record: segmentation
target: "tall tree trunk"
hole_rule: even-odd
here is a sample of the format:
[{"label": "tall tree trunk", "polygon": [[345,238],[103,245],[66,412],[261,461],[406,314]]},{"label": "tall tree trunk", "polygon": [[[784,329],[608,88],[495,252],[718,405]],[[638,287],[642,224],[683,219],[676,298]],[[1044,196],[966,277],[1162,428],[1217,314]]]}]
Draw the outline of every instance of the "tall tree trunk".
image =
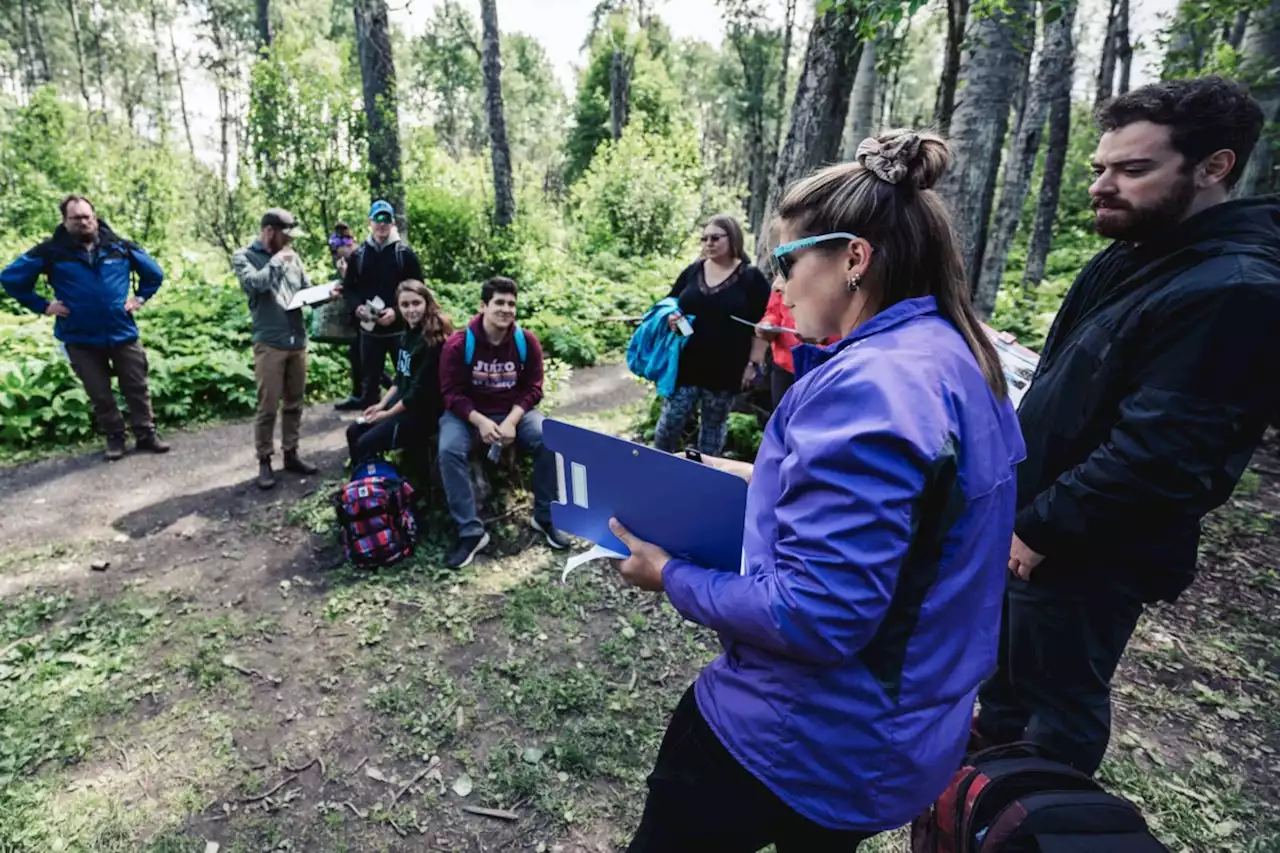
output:
[{"label": "tall tree trunk", "polygon": [[162,144],[167,142],[169,126],[166,105],[166,85],[160,58],[161,46],[157,0],[150,0],[149,11],[151,31],[151,52],[155,82],[155,116]]},{"label": "tall tree trunk", "polygon": [[256,0],[256,28],[257,46],[259,55],[265,55],[269,53],[272,42],[272,32],[270,12],[270,0]]},{"label": "tall tree trunk", "polygon": [[1116,94],[1124,94],[1130,90],[1133,50],[1130,28],[1130,10],[1131,0],[1118,0],[1119,6],[1117,17],[1115,39],[1115,49],[1119,70],[1119,78],[1116,89]]},{"label": "tall tree trunk", "polygon": [[388,200],[396,210],[402,231],[406,230],[400,144],[399,140],[395,69],[389,34],[387,0],[354,0],[356,38],[361,72],[368,133],[370,190],[373,197]]},{"label": "tall tree trunk", "polygon": [[506,229],[515,218],[516,208],[513,186],[511,157],[508,142],[502,93],[500,39],[496,5],[496,0],[481,0],[483,69],[485,89],[485,103],[488,121],[495,194],[495,225],[500,229]]},{"label": "tall tree trunk", "polygon": [[954,159],[953,168],[943,175],[937,188],[950,207],[961,242],[965,269],[971,282],[976,281],[986,240],[986,229],[994,193],[993,172],[997,167],[1008,127],[1011,104],[1032,42],[1034,23],[1031,17],[1031,0],[1010,0],[1004,8],[994,7],[984,15],[972,17],[964,40],[971,46],[964,55],[960,75],[963,96],[956,105],[951,121],[950,136]]},{"label": "tall tree trunk", "polygon": [[980,315],[989,317],[994,309],[1010,248],[1030,189],[1031,180],[1041,142],[1045,120],[1058,89],[1065,81],[1069,91],[1073,27],[1076,8],[1075,2],[1063,2],[1061,16],[1045,27],[1044,44],[1034,82],[1027,96],[1006,160],[1000,199],[982,260],[975,302]]},{"label": "tall tree trunk", "polygon": [[762,228],[769,183],[768,160],[765,139],[764,117],[761,111],[757,110],[750,121],[748,135],[748,183],[750,194],[748,209],[748,224],[751,232],[758,234]]},{"label": "tall tree trunk", "polygon": [[37,86],[37,80],[31,22],[28,7],[26,0],[19,0],[20,39],[18,48],[19,60],[22,70],[22,78],[24,87],[28,93],[33,92]]},{"label": "tall tree trunk", "polygon": [[49,83],[53,81],[48,51],[47,52],[43,31],[41,9],[31,10],[30,24],[36,58],[39,64],[40,83]]},{"label": "tall tree trunk", "polygon": [[105,59],[102,42],[102,34],[105,23],[102,19],[103,12],[100,7],[94,5],[99,17],[94,30],[93,47],[95,56],[96,76],[96,82],[98,90],[100,110],[105,119],[107,111],[107,76]]},{"label": "tall tree trunk", "polygon": [[1096,82],[1094,104],[1096,108],[1111,98],[1114,93],[1114,82],[1116,66],[1116,38],[1118,19],[1118,4],[1123,0],[1110,0],[1109,12],[1102,44],[1102,50]]},{"label": "tall tree trunk", "polygon": [[620,139],[629,119],[630,62],[626,50],[619,45],[612,52],[610,68],[610,103],[611,137],[615,140]]},{"label": "tall tree trunk", "polygon": [[1227,36],[1227,40],[1231,47],[1238,51],[1242,48],[1244,34],[1246,30],[1250,15],[1250,9],[1243,9],[1237,12],[1236,17],[1231,27]]},{"label": "tall tree trunk", "polygon": [[781,61],[776,98],[776,113],[778,117],[773,140],[772,150],[775,159],[779,150],[782,136],[782,118],[785,110],[789,79],[789,67],[793,42],[793,35],[797,0],[786,0]]},{"label": "tall tree trunk", "polygon": [[88,89],[85,59],[79,23],[79,18],[76,6],[76,0],[65,0],[72,27],[73,41],[77,63],[79,88],[85,104],[86,112],[91,114],[92,106]]},{"label": "tall tree trunk", "polygon": [[1280,67],[1280,0],[1273,0],[1264,8],[1252,13],[1243,39],[1244,75],[1250,84],[1252,94],[1261,103],[1267,124],[1252,152],[1236,191],[1241,197],[1269,192],[1275,190],[1275,176],[1272,150],[1276,140],[1276,122],[1280,120],[1280,83],[1277,79],[1277,71]]},{"label": "tall tree trunk", "polygon": [[185,88],[182,71],[182,63],[180,62],[173,30],[172,21],[168,21],[168,28],[169,42],[174,69],[176,86],[178,93],[181,116],[189,153],[194,161],[196,155],[185,95]]},{"label": "tall tree trunk", "polygon": [[947,20],[946,43],[941,77],[937,94],[935,110],[935,120],[940,131],[944,136],[949,134],[951,120],[955,107],[955,98],[962,57],[962,50],[969,11],[969,0],[947,0]]},{"label": "tall tree trunk", "polygon": [[875,39],[863,43],[851,94],[848,125],[844,145],[844,159],[849,162],[855,158],[858,145],[874,133],[877,84],[877,54]]},{"label": "tall tree trunk", "polygon": [[[785,142],[776,162],[769,188],[766,216],[775,209],[787,187],[819,166],[838,159],[856,65],[858,41],[857,22],[852,13],[837,7],[829,10],[815,20],[810,33],[803,66],[791,112],[790,123]],[[756,243],[762,250],[763,240]]]}]

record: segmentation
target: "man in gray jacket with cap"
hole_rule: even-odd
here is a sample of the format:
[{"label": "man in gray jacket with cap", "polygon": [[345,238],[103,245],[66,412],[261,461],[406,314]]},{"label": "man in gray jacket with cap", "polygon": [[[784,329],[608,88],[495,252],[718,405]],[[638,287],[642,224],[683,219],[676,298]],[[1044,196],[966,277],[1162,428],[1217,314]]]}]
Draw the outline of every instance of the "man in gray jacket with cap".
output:
[{"label": "man in gray jacket with cap", "polygon": [[255,442],[259,465],[258,486],[265,491],[276,484],[271,462],[274,449],[274,428],[277,410],[282,404],[281,439],[284,470],[306,475],[316,474],[318,469],[299,458],[298,446],[306,379],[306,333],[301,308],[288,309],[288,305],[295,294],[310,284],[299,257],[290,245],[293,238],[302,234],[292,213],[280,208],[272,208],[263,215],[259,240],[232,255],[232,267],[247,296],[252,317],[255,373],[257,384],[257,412],[255,426]]}]

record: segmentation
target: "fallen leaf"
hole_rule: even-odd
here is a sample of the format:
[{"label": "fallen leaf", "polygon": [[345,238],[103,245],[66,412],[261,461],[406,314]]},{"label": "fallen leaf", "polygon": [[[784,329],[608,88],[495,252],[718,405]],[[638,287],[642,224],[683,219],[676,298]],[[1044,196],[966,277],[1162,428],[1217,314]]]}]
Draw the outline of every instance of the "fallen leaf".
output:
[{"label": "fallen leaf", "polygon": [[373,766],[367,766],[365,769],[365,775],[369,778],[386,783],[389,781],[385,775],[377,768]]},{"label": "fallen leaf", "polygon": [[1233,820],[1226,820],[1216,825],[1213,829],[1214,834],[1220,838],[1224,838],[1233,834],[1239,829],[1239,823]]},{"label": "fallen leaf", "polygon": [[524,750],[522,756],[523,761],[530,764],[537,764],[545,754],[545,750],[535,747],[529,747]]},{"label": "fallen leaf", "polygon": [[220,846],[218,842],[212,841],[207,841],[205,848],[205,853],[216,853],[220,850]]},{"label": "fallen leaf", "polygon": [[473,783],[471,778],[467,774],[463,774],[457,778],[453,784],[452,789],[457,796],[464,798],[468,796],[473,790]]}]

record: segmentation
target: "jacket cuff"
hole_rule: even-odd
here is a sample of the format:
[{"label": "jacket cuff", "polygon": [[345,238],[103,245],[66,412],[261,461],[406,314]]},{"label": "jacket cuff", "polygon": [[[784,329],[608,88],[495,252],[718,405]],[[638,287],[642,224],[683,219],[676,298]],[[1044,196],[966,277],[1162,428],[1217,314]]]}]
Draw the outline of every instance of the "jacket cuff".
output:
[{"label": "jacket cuff", "polygon": [[705,574],[707,570],[681,559],[671,558],[662,571],[664,589],[673,606],[687,620],[703,624],[698,617],[697,596],[693,587],[697,583],[697,574]]},{"label": "jacket cuff", "polygon": [[469,417],[475,410],[474,404],[468,398],[459,396],[448,402],[448,410],[463,421],[469,424]]},{"label": "jacket cuff", "polygon": [[1055,549],[1054,535],[1050,526],[1036,511],[1035,504],[1031,503],[1016,514],[1014,527],[1015,533],[1022,542],[1037,553],[1046,556],[1050,555]]}]

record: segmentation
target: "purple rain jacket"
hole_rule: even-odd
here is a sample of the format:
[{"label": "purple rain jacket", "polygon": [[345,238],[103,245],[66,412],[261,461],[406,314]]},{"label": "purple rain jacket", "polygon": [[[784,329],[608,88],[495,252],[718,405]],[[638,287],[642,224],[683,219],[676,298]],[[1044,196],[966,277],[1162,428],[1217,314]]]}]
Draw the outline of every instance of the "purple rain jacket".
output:
[{"label": "purple rain jacket", "polygon": [[932,296],[894,304],[830,348],[796,348],[797,380],[767,426],[748,493],[743,575],[711,570],[673,559],[664,570],[665,591],[682,616],[718,631],[726,652],[703,671],[696,684],[697,707],[731,754],[800,815],[828,828],[873,832],[906,824],[937,798],[962,760],[978,684],[994,670],[1016,497],[1014,471],[1025,451],[1013,405],[994,396],[962,336],[939,312]]}]

